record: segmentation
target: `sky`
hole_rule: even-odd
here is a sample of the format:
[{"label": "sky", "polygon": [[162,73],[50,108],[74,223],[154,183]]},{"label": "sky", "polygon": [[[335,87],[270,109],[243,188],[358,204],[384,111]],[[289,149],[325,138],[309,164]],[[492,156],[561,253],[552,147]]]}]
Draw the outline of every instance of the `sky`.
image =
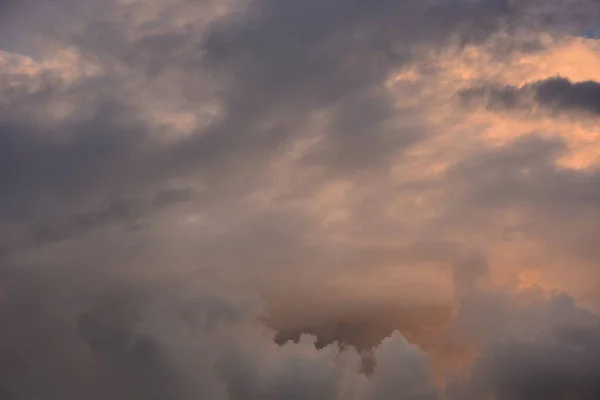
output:
[{"label": "sky", "polygon": [[589,400],[600,397],[600,39],[581,33],[600,23],[600,3],[596,0],[17,0],[0,0],[0,400],[11,400]]}]

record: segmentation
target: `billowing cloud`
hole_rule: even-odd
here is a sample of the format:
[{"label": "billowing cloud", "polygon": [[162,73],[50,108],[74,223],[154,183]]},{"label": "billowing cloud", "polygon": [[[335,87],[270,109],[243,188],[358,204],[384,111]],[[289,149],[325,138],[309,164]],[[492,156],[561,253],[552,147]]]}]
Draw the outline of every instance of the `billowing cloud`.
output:
[{"label": "billowing cloud", "polygon": [[553,2],[493,0],[411,1],[166,0],[0,1],[0,377],[0,397],[10,399],[346,399],[350,400],[495,398],[506,400],[597,398],[599,305],[598,188],[600,54],[596,39],[577,36],[599,12],[594,1]]}]

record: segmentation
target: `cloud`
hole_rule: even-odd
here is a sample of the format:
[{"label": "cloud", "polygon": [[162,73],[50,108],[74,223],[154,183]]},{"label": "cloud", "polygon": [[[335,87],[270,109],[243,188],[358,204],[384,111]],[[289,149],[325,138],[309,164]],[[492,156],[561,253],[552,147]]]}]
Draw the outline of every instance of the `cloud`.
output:
[{"label": "cloud", "polygon": [[[490,396],[502,399],[527,399],[541,397],[560,400],[575,397],[584,399],[597,397],[598,355],[598,342],[594,337],[598,334],[599,321],[597,316],[577,307],[568,295],[557,293],[546,299],[527,299],[527,306],[516,305],[520,317],[516,317],[513,301],[501,296],[492,299],[483,294],[477,295],[479,301],[488,306],[477,306],[465,308],[465,313],[478,312],[483,328],[490,318],[499,319],[487,332],[494,338],[487,341],[478,357],[471,368],[473,372],[469,380],[452,395],[458,398],[484,397]],[[473,321],[469,316],[462,321]]]},{"label": "cloud", "polygon": [[[282,1],[278,0],[54,2],[31,1],[12,5],[19,24],[2,24],[0,69],[0,331],[0,398],[224,399],[468,399],[494,395],[510,400],[549,393],[545,382],[553,382],[552,394],[595,395],[597,304],[598,227],[596,85],[600,65],[591,39],[568,37],[567,28],[552,25],[537,1]],[[572,3],[548,12],[576,28],[581,22]]]},{"label": "cloud", "polygon": [[500,88],[476,88],[463,91],[460,95],[466,103],[482,97],[486,99],[487,107],[493,108],[516,109],[537,105],[555,112],[568,112],[577,111],[597,114],[600,109],[599,103],[600,84],[596,81],[572,82],[568,79],[559,77],[531,83],[519,88],[509,86]]},{"label": "cloud", "polygon": [[487,361],[492,365],[486,367],[494,369],[487,385],[493,389],[487,389],[494,393],[501,393],[501,397],[518,399],[535,398],[540,396],[550,399],[566,399],[574,396],[578,398],[589,399],[595,398],[598,394],[597,378],[600,373],[598,363],[598,344],[592,338],[598,335],[597,329],[575,331],[566,333],[562,343],[537,344],[525,343],[511,343],[496,349],[496,355],[483,355],[492,359]]},{"label": "cloud", "polygon": [[130,199],[126,198],[113,200],[107,199],[103,205],[97,209],[81,213],[75,213],[69,218],[62,219],[58,222],[50,220],[36,223],[33,228],[33,238],[36,244],[55,241],[64,240],[76,236],[84,235],[96,229],[114,224],[125,223],[129,224],[135,229],[135,224],[144,218],[144,216],[173,205],[191,200],[191,191],[187,189],[162,189],[150,201],[143,199]]},{"label": "cloud", "polygon": [[[149,291],[147,286],[141,291],[125,286],[91,294],[85,289],[77,290],[78,305],[66,304],[56,291],[63,283],[47,279],[37,284],[22,276],[5,274],[3,281],[10,285],[3,288],[3,340],[1,369],[8,378],[2,385],[8,399],[30,396],[48,398],[79,396],[120,398],[209,397],[217,399],[292,398],[306,399],[323,396],[342,399],[385,398],[400,395],[409,398],[426,393],[432,399],[435,392],[427,372],[427,357],[403,339],[399,333],[384,341],[375,351],[381,362],[370,380],[358,371],[360,362],[358,354],[351,349],[341,350],[334,344],[320,350],[314,348],[314,338],[306,336],[298,343],[279,346],[272,341],[272,333],[256,324],[240,301],[208,293],[196,298],[181,297],[182,290],[174,291],[160,284]],[[53,367],[56,358],[61,358],[61,369]],[[28,316],[16,311],[16,307],[28,309]],[[419,380],[415,379],[413,365],[419,372]],[[26,333],[25,341],[20,341],[17,336]]]}]

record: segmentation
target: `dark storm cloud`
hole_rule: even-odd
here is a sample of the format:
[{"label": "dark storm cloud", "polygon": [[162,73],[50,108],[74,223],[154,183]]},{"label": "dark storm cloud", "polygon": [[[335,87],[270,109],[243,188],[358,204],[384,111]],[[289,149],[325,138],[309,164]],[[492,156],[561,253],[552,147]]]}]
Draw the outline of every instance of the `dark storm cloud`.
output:
[{"label": "dark storm cloud", "polygon": [[571,112],[576,111],[594,114],[600,114],[600,83],[594,81],[572,82],[567,78],[556,77],[530,83],[521,87],[505,86],[493,86],[468,89],[460,93],[461,100],[466,103],[483,100],[486,106],[491,109],[528,109],[533,103],[555,112]]}]

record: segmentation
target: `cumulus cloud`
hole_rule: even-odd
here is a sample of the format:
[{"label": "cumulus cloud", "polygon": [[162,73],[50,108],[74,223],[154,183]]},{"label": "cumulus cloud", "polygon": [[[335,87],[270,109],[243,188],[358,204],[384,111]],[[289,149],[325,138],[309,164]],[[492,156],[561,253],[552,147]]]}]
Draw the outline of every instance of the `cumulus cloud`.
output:
[{"label": "cumulus cloud", "polygon": [[596,398],[598,366],[598,233],[598,89],[600,61],[596,40],[574,36],[598,11],[593,1],[551,2],[494,0],[432,1],[244,0],[191,2],[182,0],[30,1],[0,1],[0,361],[0,397],[10,399],[350,399],[465,399]]},{"label": "cumulus cloud", "polygon": [[28,277],[2,276],[10,285],[3,289],[2,318],[3,325],[2,346],[3,397],[11,399],[38,397],[43,398],[171,398],[258,399],[311,398],[352,399],[375,398],[435,398],[435,390],[428,373],[428,359],[418,348],[410,344],[398,333],[385,340],[374,351],[380,362],[370,380],[360,373],[360,356],[352,349],[341,350],[336,344],[317,351],[314,337],[305,336],[297,343],[278,345],[273,341],[273,333],[253,320],[249,303],[213,294],[205,287],[202,295],[194,297],[179,284],[177,290],[161,285],[147,285],[141,291],[131,287],[110,287],[91,296],[83,290],[77,291],[77,304],[60,297],[57,290],[65,284],[46,279],[42,282],[26,282]]}]

